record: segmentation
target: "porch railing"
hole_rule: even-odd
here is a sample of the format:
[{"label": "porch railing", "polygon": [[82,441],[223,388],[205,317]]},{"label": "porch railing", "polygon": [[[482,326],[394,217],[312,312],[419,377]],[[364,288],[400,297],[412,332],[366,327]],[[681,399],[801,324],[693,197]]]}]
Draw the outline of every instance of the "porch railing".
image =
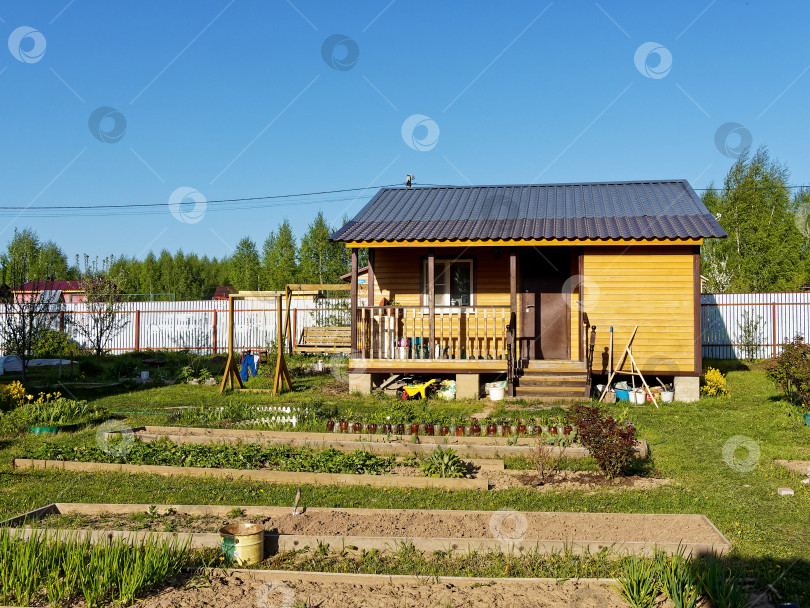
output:
[{"label": "porch railing", "polygon": [[434,336],[430,335],[430,310],[424,306],[389,306],[361,307],[357,308],[357,343],[354,351],[358,357],[372,359],[448,359],[452,360],[473,359],[494,360],[507,358],[507,341],[506,336],[510,310],[508,306],[466,306],[436,307],[434,317]]}]

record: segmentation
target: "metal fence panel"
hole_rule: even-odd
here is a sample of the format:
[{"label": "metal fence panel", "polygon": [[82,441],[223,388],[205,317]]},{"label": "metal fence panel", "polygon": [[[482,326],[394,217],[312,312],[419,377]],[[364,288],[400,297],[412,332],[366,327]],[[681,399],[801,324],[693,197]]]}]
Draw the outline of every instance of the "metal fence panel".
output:
[{"label": "metal fence panel", "polygon": [[791,293],[753,293],[701,294],[702,322],[702,356],[709,358],[729,359],[746,357],[743,328],[746,320],[753,321],[757,330],[751,333],[755,344],[752,354],[757,358],[766,358],[778,355],[781,351],[781,345],[799,333],[806,338],[810,335],[810,293],[806,292]]}]

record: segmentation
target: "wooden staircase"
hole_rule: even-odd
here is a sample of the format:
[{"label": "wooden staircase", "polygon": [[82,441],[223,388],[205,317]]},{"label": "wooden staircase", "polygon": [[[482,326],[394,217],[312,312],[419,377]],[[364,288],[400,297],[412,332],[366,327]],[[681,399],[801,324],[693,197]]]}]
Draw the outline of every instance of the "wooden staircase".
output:
[{"label": "wooden staircase", "polygon": [[533,360],[525,363],[518,372],[515,385],[515,398],[545,402],[562,401],[575,401],[588,398],[590,391],[586,366],[585,362],[574,360]]}]

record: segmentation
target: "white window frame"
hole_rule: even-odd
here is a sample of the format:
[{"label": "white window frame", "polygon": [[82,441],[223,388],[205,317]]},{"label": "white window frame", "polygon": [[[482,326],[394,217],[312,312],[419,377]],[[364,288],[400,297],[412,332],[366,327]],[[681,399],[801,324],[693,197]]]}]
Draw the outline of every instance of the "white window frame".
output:
[{"label": "white window frame", "polygon": [[[435,309],[437,313],[450,313],[473,308],[475,293],[475,266],[473,258],[465,258],[457,259],[447,258],[434,260],[434,279]],[[451,286],[449,276],[451,263],[469,263],[470,282],[469,305],[450,306]],[[422,270],[421,292],[423,306],[429,307],[428,278],[428,260],[424,258]],[[443,276],[448,277],[441,293],[436,289],[437,279],[442,273],[439,266],[443,267]],[[423,313],[428,314],[430,308],[424,308]]]}]

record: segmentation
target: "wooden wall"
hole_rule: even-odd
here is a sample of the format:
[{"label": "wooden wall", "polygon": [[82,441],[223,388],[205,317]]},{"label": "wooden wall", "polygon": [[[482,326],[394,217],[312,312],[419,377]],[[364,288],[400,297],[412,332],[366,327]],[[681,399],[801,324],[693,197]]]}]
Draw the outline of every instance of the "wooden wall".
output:
[{"label": "wooden wall", "polygon": [[[422,262],[428,255],[427,248],[377,248],[375,252],[375,285],[374,294],[375,304],[378,305],[382,297],[405,306],[417,306],[423,304],[420,300]],[[474,285],[473,290],[476,294],[475,304],[481,306],[509,306],[509,251],[505,248],[474,248],[442,248],[436,250],[436,259],[474,259]]]},{"label": "wooden wall", "polygon": [[584,258],[584,308],[592,324],[597,326],[597,340],[594,356],[594,373],[603,373],[603,354],[609,343],[609,326],[614,326],[614,364],[617,364],[634,326],[640,325],[633,343],[632,353],[642,371],[652,371],[663,375],[670,373],[688,374],[695,371],[695,276],[692,246],[657,247],[645,245],[632,247],[586,247]]},{"label": "wooden wall", "polygon": [[[662,374],[692,374],[695,370],[695,271],[692,245],[641,246],[593,246],[584,248],[584,310],[591,324],[597,326],[597,342],[594,352],[594,373],[602,373],[603,355],[608,345],[610,325],[614,326],[614,363],[618,360],[634,325],[639,325],[632,352],[643,371]],[[421,306],[420,295],[421,263],[429,251],[425,248],[377,248],[375,252],[375,306],[383,296],[404,306]],[[509,306],[509,249],[489,247],[436,248],[436,258],[474,258],[476,305]],[[571,296],[571,358],[579,359],[579,281],[571,281],[573,292]]]}]

